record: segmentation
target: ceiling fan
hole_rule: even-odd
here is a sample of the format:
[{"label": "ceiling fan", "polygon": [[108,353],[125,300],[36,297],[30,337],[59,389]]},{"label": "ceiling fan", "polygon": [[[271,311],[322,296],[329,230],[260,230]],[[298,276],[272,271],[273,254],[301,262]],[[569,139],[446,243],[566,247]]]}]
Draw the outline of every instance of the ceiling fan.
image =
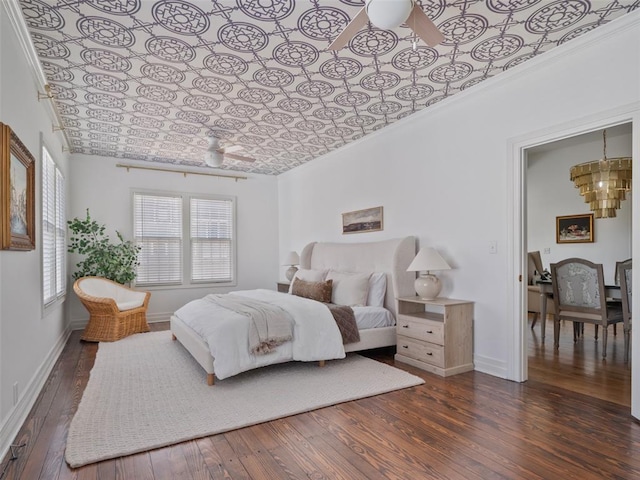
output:
[{"label": "ceiling fan", "polygon": [[220,146],[219,140],[215,137],[209,135],[208,140],[208,146],[205,155],[204,160],[206,164],[212,167],[218,167],[222,165],[225,157],[235,160],[239,160],[249,162],[255,162],[254,158],[244,156],[233,153],[242,150],[242,147],[238,146],[234,146],[224,147]]},{"label": "ceiling fan", "polygon": [[365,5],[329,46],[329,50],[338,50],[344,47],[352,37],[370,21],[376,27],[386,30],[398,27],[404,23],[419,37],[430,46],[434,46],[444,41],[444,36],[414,0],[366,0]]}]

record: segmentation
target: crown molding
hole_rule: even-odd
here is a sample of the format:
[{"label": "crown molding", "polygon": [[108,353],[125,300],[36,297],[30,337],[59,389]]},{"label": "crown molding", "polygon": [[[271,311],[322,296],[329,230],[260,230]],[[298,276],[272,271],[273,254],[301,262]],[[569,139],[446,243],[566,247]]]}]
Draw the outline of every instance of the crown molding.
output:
[{"label": "crown molding", "polygon": [[[47,79],[30,36],[29,31],[20,7],[19,0],[6,0],[1,3],[5,10],[15,33],[23,53],[36,84],[37,93],[46,91],[45,87],[48,83]],[[45,101],[45,108],[50,118],[53,125],[64,125],[54,104],[56,98],[51,98],[50,101]],[[65,131],[61,130],[64,143],[69,151],[71,145]]]}]

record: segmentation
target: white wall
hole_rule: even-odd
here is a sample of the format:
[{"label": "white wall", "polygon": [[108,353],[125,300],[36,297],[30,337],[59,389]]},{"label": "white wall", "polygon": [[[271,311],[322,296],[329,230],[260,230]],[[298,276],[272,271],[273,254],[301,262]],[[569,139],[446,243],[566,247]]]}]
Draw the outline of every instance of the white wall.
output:
[{"label": "white wall", "polygon": [[[37,101],[37,86],[10,20],[6,2],[0,2],[0,121],[9,125],[36,159],[36,249],[28,252],[10,251],[0,251],[0,457],[4,456],[7,447],[23,421],[38,391],[66,338],[66,327],[62,303],[43,312],[41,288],[41,134],[63,174],[68,177],[68,163],[62,153],[62,147],[59,136],[52,133],[52,121],[47,112],[47,105]],[[19,401],[14,407],[13,396],[13,385],[18,384]]]},{"label": "white wall", "polygon": [[[115,240],[115,230],[120,231],[127,240],[132,238],[132,214],[131,191],[137,189],[206,194],[232,195],[236,197],[237,227],[237,286],[222,288],[151,288],[152,293],[148,316],[150,320],[167,320],[172,313],[187,302],[213,292],[222,293],[230,290],[260,288],[275,289],[280,268],[278,258],[278,234],[277,177],[261,175],[249,175],[247,180],[236,181],[208,176],[171,173],[119,168],[115,167],[117,163],[136,163],[95,156],[72,155],[71,164],[72,178],[69,218],[77,217],[84,218],[88,207],[92,218],[107,227],[107,233]],[[79,328],[87,322],[88,313],[72,294],[69,315],[73,328]],[[76,257],[70,258],[69,275],[75,270]]]},{"label": "white wall", "polygon": [[[508,310],[507,288],[513,280],[508,275],[509,247],[507,243],[508,205],[512,198],[508,191],[507,164],[512,160],[509,145],[510,139],[639,101],[640,14],[629,14],[624,29],[619,22],[611,22],[598,38],[595,31],[583,38],[570,42],[543,56],[394,124],[313,162],[279,176],[280,251],[298,250],[309,241],[371,241],[411,234],[419,236],[420,244],[436,247],[455,269],[439,274],[444,284],[442,295],[475,301],[474,348],[476,369],[504,377],[509,373],[509,349],[512,339],[505,333],[514,319]],[[384,232],[341,236],[340,213],[378,205],[384,205]],[[489,254],[489,244],[497,241],[497,254]]]},{"label": "white wall", "polygon": [[[544,267],[548,269],[550,264],[571,257],[585,258],[596,263],[602,263],[606,282],[614,283],[615,263],[631,257],[631,194],[621,205],[615,218],[594,219],[594,243],[556,244],[556,216],[590,213],[589,206],[585,203],[569,177],[570,168],[577,164],[603,158],[603,141],[601,132],[597,131],[533,148],[528,151],[527,185],[528,251],[540,250]],[[632,148],[631,123],[607,128],[607,158],[630,157]],[[550,250],[550,254],[545,254],[545,248]]]}]

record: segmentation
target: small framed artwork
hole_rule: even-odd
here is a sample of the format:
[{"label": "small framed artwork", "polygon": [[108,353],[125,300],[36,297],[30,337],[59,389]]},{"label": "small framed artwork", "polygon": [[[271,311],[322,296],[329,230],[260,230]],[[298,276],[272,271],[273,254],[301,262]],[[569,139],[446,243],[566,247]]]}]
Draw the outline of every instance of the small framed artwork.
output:
[{"label": "small framed artwork", "polygon": [[344,213],[342,215],[342,224],[343,234],[361,233],[379,231],[383,230],[383,208],[382,206],[376,207]]},{"label": "small framed artwork", "polygon": [[0,123],[0,170],[1,174],[0,191],[0,248],[6,250],[33,250],[35,246],[35,159],[8,125]]},{"label": "small framed artwork", "polygon": [[558,244],[571,243],[589,243],[594,242],[594,226],[593,228],[594,215],[592,214],[585,214],[561,216],[556,217],[556,240]]}]

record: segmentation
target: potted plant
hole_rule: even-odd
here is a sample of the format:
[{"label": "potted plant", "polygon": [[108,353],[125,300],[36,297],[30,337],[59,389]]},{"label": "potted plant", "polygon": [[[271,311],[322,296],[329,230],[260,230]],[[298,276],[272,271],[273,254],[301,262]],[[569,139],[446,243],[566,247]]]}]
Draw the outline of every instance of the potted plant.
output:
[{"label": "potted plant", "polygon": [[85,219],[75,218],[67,222],[72,233],[68,249],[68,253],[77,253],[86,256],[83,260],[76,264],[77,269],[73,274],[73,280],[87,276],[93,276],[102,277],[123,284],[129,284],[136,278],[136,267],[139,263],[138,254],[141,248],[129,240],[124,240],[120,232],[116,231],[119,243],[112,243],[109,236],[105,234],[105,225],[100,225],[90,217],[89,208]]}]

